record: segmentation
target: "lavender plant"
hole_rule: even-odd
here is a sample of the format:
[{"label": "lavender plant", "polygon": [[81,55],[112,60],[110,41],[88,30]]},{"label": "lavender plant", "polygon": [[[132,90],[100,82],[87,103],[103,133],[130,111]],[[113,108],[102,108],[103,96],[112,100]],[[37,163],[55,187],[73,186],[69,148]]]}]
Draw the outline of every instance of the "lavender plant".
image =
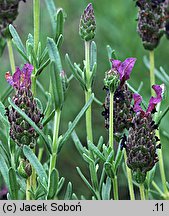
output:
[{"label": "lavender plant", "polygon": [[[104,104],[94,95],[94,88],[97,66],[101,60],[97,61],[97,46],[94,40],[96,33],[96,18],[94,14],[94,9],[91,3],[86,7],[80,19],[79,34],[85,45],[85,58],[82,65],[72,62],[68,54],[64,58],[71,72],[70,76],[65,66],[62,57],[64,34],[65,13],[62,8],[57,9],[53,1],[44,0],[50,16],[52,32],[46,39],[46,45],[40,41],[40,0],[33,0],[34,30],[33,36],[29,32],[25,44],[22,41],[16,29],[12,24],[18,14],[19,1],[1,1],[0,30],[4,41],[0,41],[2,50],[7,39],[10,62],[12,73],[7,72],[5,76],[9,86],[1,96],[0,107],[0,120],[2,124],[0,132],[0,169],[5,185],[0,193],[0,197],[7,193],[7,199],[45,200],[50,199],[70,199],[117,200],[121,199],[119,192],[120,184],[120,174],[128,180],[129,199],[136,200],[136,188],[140,188],[140,199],[151,199],[154,193],[166,200],[169,196],[168,187],[164,171],[160,140],[158,132],[161,121],[169,110],[168,108],[161,113],[159,105],[162,101],[164,93],[164,85],[154,85],[155,78],[151,83],[156,95],[151,97],[146,112],[141,106],[141,102],[145,107],[145,102],[138,93],[128,82],[137,58],[128,58],[122,62],[116,58],[115,52],[108,45],[108,53],[111,69],[106,72],[103,84],[106,91],[106,98]],[[157,46],[166,24],[166,19],[162,20],[164,9],[164,1],[136,1],[139,8],[139,21],[138,28],[145,48],[151,50]],[[90,192],[90,197],[79,196],[73,190],[79,191],[74,182],[69,182],[65,185],[65,178],[61,176],[57,158],[62,154],[62,147],[68,144],[71,137],[79,154],[87,165],[88,175],[78,165],[77,170],[80,177]],[[70,113],[68,127],[63,134],[59,128],[63,120],[62,115],[71,83],[74,78],[81,85],[85,98],[85,104],[73,120]],[[97,142],[93,132],[94,127],[92,117],[94,106],[104,108],[105,126],[108,131],[108,140],[101,135]],[[79,122],[85,114],[86,138],[85,142],[79,135],[77,128]],[[159,160],[163,189],[155,182],[154,176],[158,160]],[[23,62],[20,67],[16,67],[13,52],[12,41]],[[46,77],[49,81],[49,85],[45,88],[39,76],[43,73],[47,73]],[[151,61],[151,76],[154,76],[154,66]],[[76,91],[74,94],[68,97],[76,97]],[[102,117],[99,111],[96,116]],[[66,191],[62,190],[66,185]],[[123,169],[123,173],[118,171]]]}]

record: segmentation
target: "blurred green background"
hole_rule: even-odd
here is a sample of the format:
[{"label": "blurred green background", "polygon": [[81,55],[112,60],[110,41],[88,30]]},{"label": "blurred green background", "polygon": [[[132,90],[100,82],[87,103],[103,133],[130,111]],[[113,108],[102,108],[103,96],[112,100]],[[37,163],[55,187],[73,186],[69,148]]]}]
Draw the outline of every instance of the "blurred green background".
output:
[{"label": "blurred green background", "polygon": [[[109,69],[109,61],[107,55],[106,46],[109,44],[116,52],[121,61],[128,57],[136,57],[137,61],[133,71],[129,82],[136,90],[142,80],[144,85],[141,91],[142,97],[148,102],[150,95],[149,72],[146,68],[143,62],[143,56],[148,56],[148,51],[145,51],[141,43],[141,40],[136,32],[137,24],[136,20],[137,16],[137,9],[133,0],[99,0],[95,1],[77,0],[55,0],[57,8],[62,7],[66,14],[66,19],[64,31],[64,43],[62,49],[62,56],[64,68],[67,74],[70,75],[70,71],[64,61],[64,55],[68,52],[72,60],[78,63],[82,63],[84,58],[84,45],[78,34],[78,28],[80,16],[86,6],[89,2],[93,3],[97,25],[97,33],[95,39],[98,50],[98,66],[97,75],[94,87],[95,94],[103,103],[105,95],[103,89],[104,72]],[[86,175],[88,174],[86,165],[79,156],[73,144],[71,139],[69,139],[59,156],[58,164],[60,175],[66,177],[66,181],[71,181],[74,187],[74,191],[79,195],[83,194],[89,196],[88,190],[76,172],[76,166],[80,166]],[[70,85],[65,104],[63,109],[60,134],[65,132],[67,128],[68,122],[73,120],[80,110],[84,103],[84,95],[82,90],[77,81],[73,80]],[[19,9],[19,15],[14,23],[19,34],[24,42],[29,32],[33,34],[33,17],[32,0],[28,0],[26,4],[22,2]],[[101,114],[103,108],[95,104],[93,106],[93,130],[95,143],[101,135],[104,137],[105,144],[108,140],[107,132],[104,127],[104,119]],[[168,73],[169,65],[169,42],[164,35],[159,45],[155,52],[155,64],[158,69],[161,65]],[[40,40],[45,48],[47,36],[52,36],[51,25],[45,3],[41,0],[41,23]],[[0,66],[1,80],[0,78],[1,93],[7,86],[4,76],[6,71],[10,71],[10,64],[8,58],[8,53],[6,49],[0,60]],[[169,169],[169,149],[167,137],[162,136],[161,140],[164,152],[164,161],[167,178],[169,179],[169,174],[167,170]],[[120,198],[125,200],[128,196],[128,192],[126,188],[126,179],[121,169],[119,174],[120,188]],[[76,130],[83,144],[86,144],[85,122],[83,117]],[[49,67],[41,75],[39,79],[47,91],[49,84]],[[168,123],[169,115],[167,115],[161,124],[161,130],[165,130],[169,135],[169,128]],[[24,63],[15,50],[16,66]],[[164,110],[169,101],[168,95],[162,105],[162,109]],[[160,185],[160,180],[158,176],[159,171],[157,168],[156,177]],[[156,83],[161,84],[161,81],[157,79]],[[43,96],[38,95],[40,99]]]}]

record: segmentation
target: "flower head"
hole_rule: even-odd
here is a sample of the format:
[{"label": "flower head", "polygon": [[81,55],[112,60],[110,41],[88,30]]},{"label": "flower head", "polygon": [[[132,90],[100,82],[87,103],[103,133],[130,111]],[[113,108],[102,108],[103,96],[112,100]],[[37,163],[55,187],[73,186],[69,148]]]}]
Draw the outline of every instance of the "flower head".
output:
[{"label": "flower head", "polygon": [[16,89],[25,89],[30,87],[31,85],[31,75],[34,68],[32,65],[27,63],[27,65],[26,63],[21,71],[19,67],[17,67],[16,71],[13,75],[13,76],[8,72],[7,72],[5,77],[6,77],[7,82]]},{"label": "flower head", "polygon": [[150,113],[155,109],[156,105],[162,101],[162,97],[164,92],[164,84],[160,85],[153,85],[152,87],[154,90],[156,94],[156,97],[152,97],[150,98],[148,107],[146,111],[144,111],[141,107],[142,97],[138,94],[135,93],[133,96],[134,102],[134,108],[133,108],[136,113],[140,112],[142,116],[146,116]]},{"label": "flower head", "polygon": [[130,77],[131,72],[135,64],[136,60],[136,58],[127,58],[124,62],[120,62],[122,61],[112,59],[111,61],[112,63],[112,70],[118,74],[119,74],[120,80],[120,85],[122,86],[125,82],[125,81],[129,79]]},{"label": "flower head", "polygon": [[84,12],[81,17],[80,22],[79,29],[79,33],[81,37],[83,40],[88,41],[92,40],[95,36],[96,27],[96,23],[94,13],[93,7],[91,3],[89,4],[88,5],[84,11]]}]

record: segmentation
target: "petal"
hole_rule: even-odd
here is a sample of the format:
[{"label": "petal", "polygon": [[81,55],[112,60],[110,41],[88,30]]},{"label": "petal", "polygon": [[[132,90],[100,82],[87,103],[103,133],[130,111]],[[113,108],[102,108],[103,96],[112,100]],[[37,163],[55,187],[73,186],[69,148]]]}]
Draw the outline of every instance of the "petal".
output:
[{"label": "petal", "polygon": [[153,85],[152,87],[154,90],[156,94],[156,97],[151,97],[149,103],[146,113],[150,113],[151,112],[155,109],[156,105],[162,101],[162,99],[164,91],[164,84],[160,85]]},{"label": "petal", "polygon": [[32,72],[34,69],[34,67],[30,64],[26,63],[28,64],[25,64],[22,70],[23,76],[23,80],[22,85],[23,87],[27,87],[31,85],[31,76]]},{"label": "petal", "polygon": [[21,71],[19,68],[20,67],[17,67],[15,73],[13,75],[13,79],[14,85],[13,86],[18,89],[20,86],[20,81],[22,72]]},{"label": "petal", "polygon": [[6,72],[5,77],[8,83],[12,86],[14,86],[14,83],[13,78],[10,73],[11,72]]},{"label": "petal", "polygon": [[141,112],[144,113],[144,112],[141,107],[140,105],[142,101],[142,97],[138,94],[134,93],[136,94],[133,94],[134,104],[133,110],[137,113],[137,112]]},{"label": "petal", "polygon": [[123,63],[122,61],[121,67],[120,65],[119,71],[122,75],[122,77],[120,77],[121,79],[122,84],[124,84],[124,82],[130,78],[130,75],[133,68],[135,64],[136,60],[136,58],[127,58]]}]

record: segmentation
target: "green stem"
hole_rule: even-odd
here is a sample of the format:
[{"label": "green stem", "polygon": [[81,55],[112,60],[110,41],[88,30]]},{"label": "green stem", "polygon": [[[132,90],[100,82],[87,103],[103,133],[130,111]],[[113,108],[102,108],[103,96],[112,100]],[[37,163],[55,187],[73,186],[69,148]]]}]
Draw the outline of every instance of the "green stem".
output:
[{"label": "green stem", "polygon": [[112,149],[113,152],[114,150],[114,139],[113,141],[114,135],[114,131],[113,122],[114,124],[113,120],[114,116],[113,118],[113,112],[114,98],[114,93],[110,91],[110,104],[109,119],[109,145]]},{"label": "green stem", "polygon": [[7,44],[9,56],[10,62],[12,73],[16,72],[15,71],[15,63],[13,51],[12,44],[12,40],[8,38],[7,40]]},{"label": "green stem", "polygon": [[114,200],[118,200],[119,199],[118,192],[118,187],[117,176],[116,176],[112,179],[113,183],[113,188]]},{"label": "green stem", "polygon": [[126,168],[127,174],[128,184],[129,188],[130,200],[135,200],[135,196],[134,191],[132,180],[132,173],[130,169],[128,168],[127,163],[127,157],[126,150],[124,150],[124,157]]},{"label": "green stem", "polygon": [[[30,184],[33,190],[35,191],[36,189],[36,185],[37,187],[36,182],[36,172],[34,168],[32,166],[32,175],[30,177]],[[35,147],[32,151],[35,153]]]},{"label": "green stem", "polygon": [[40,24],[40,0],[34,0],[34,50],[36,54],[37,52],[39,40]]},{"label": "green stem", "polygon": [[[158,151],[159,163],[161,178],[163,186],[164,193],[167,194],[168,192],[168,190],[166,184],[166,178],[164,168],[163,158],[162,149]],[[154,96],[154,92],[152,88],[152,85],[156,84],[155,83],[155,76],[154,69],[155,71],[154,51],[150,51],[150,79],[151,87],[150,85],[151,89],[151,95]],[[156,135],[160,140],[160,134],[158,130],[156,133]]]},{"label": "green stem", "polygon": [[[168,189],[166,183],[166,178],[164,169],[163,156],[162,149],[159,149],[158,153],[159,163],[161,177],[163,188],[165,194],[168,194]],[[156,133],[156,134],[160,139],[160,134],[158,130]]]},{"label": "green stem", "polygon": [[55,111],[54,124],[53,138],[52,149],[52,154],[50,160],[49,176],[48,187],[50,184],[50,175],[53,169],[55,168],[57,156],[58,144],[58,138],[59,130],[60,120],[61,112],[62,111],[59,110]]},{"label": "green stem", "polygon": [[[87,104],[87,102],[91,96],[92,92],[90,84],[91,71],[90,70],[90,42],[85,42],[85,53],[86,69],[86,79],[87,91],[85,91],[85,101]],[[92,142],[93,142],[92,125],[92,110],[91,105],[86,112],[86,127],[87,139],[91,141]]]},{"label": "green stem", "polygon": [[26,182],[26,200],[30,200],[30,192],[29,191],[31,187],[30,184],[30,178],[28,178]]},{"label": "green stem", "polygon": [[154,90],[152,89],[152,85],[156,84],[155,83],[155,76],[154,72],[155,68],[154,57],[154,51],[150,51],[150,83],[151,95],[154,96]]},{"label": "green stem", "polygon": [[145,195],[144,188],[144,184],[140,184],[139,187],[140,192],[140,196],[141,200],[145,200]]}]

